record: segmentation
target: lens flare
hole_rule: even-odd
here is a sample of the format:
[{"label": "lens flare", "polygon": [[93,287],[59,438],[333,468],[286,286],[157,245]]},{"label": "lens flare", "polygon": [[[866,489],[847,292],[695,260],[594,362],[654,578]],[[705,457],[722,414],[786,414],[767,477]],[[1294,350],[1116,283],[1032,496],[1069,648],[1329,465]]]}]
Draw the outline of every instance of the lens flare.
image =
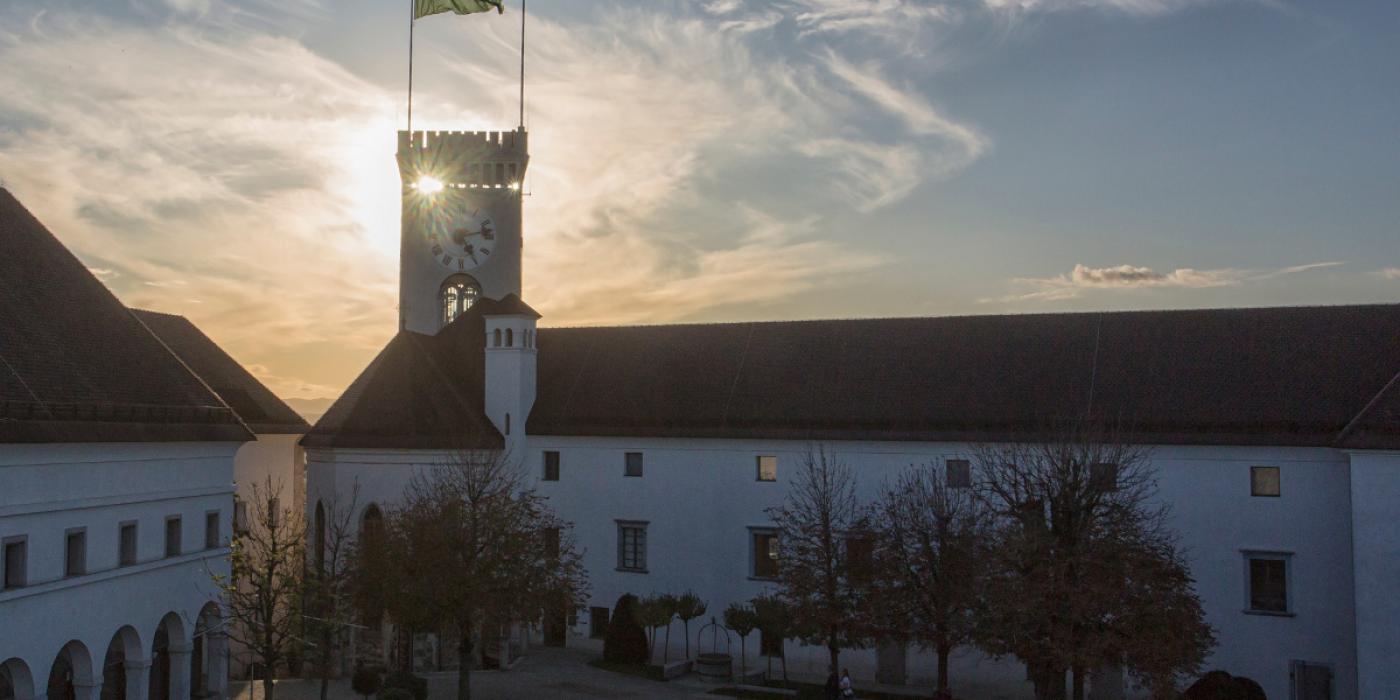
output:
[{"label": "lens flare", "polygon": [[431,195],[441,192],[444,188],[444,184],[439,180],[431,176],[426,175],[419,178],[416,184],[416,187],[420,193]]}]

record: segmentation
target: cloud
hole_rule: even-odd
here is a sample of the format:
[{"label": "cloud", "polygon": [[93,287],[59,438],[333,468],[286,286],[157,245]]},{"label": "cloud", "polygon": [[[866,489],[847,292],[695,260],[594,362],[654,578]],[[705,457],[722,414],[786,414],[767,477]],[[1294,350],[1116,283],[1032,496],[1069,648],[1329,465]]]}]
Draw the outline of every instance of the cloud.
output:
[{"label": "cloud", "polygon": [[980,303],[999,303],[1023,301],[1054,301],[1079,298],[1088,290],[1104,289],[1179,288],[1196,289],[1239,285],[1312,270],[1342,265],[1342,262],[1331,261],[1313,263],[1270,270],[1250,270],[1230,268],[1203,270],[1181,268],[1163,273],[1150,268],[1125,264],[1111,267],[1093,268],[1077,263],[1069,273],[1046,278],[1017,278],[1012,281],[1016,286],[1031,287],[1031,291],[999,297],[980,299]]},{"label": "cloud", "polygon": [[1400,280],[1400,267],[1389,267],[1376,272],[1380,276],[1387,279]]}]

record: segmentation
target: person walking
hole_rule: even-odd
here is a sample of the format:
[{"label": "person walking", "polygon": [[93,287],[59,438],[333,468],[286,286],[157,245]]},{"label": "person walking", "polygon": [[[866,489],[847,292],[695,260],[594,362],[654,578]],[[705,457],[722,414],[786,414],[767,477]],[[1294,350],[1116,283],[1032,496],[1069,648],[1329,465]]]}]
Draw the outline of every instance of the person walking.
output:
[{"label": "person walking", "polygon": [[855,698],[855,693],[848,669],[843,668],[840,684],[841,697],[845,699]]}]

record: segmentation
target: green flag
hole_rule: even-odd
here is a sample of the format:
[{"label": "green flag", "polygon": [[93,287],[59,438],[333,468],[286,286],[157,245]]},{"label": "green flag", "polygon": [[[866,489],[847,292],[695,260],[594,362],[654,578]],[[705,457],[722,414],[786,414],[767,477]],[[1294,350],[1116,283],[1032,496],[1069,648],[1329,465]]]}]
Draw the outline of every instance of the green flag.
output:
[{"label": "green flag", "polygon": [[499,13],[503,13],[503,0],[414,0],[414,19],[445,12],[451,12],[461,15],[482,12],[495,8]]}]

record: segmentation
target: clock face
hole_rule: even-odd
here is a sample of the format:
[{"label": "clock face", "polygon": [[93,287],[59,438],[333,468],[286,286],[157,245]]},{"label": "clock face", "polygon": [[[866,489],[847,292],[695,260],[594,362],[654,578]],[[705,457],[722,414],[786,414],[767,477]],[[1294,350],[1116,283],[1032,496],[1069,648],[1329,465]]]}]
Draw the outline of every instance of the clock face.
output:
[{"label": "clock face", "polygon": [[435,221],[428,235],[431,254],[438,263],[452,270],[463,271],[473,269],[489,261],[495,247],[495,229],[490,215],[483,209],[467,203],[449,206]]}]

